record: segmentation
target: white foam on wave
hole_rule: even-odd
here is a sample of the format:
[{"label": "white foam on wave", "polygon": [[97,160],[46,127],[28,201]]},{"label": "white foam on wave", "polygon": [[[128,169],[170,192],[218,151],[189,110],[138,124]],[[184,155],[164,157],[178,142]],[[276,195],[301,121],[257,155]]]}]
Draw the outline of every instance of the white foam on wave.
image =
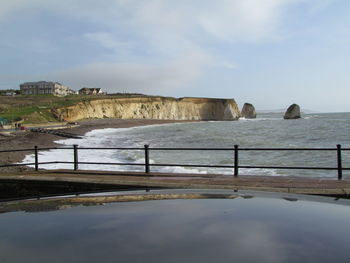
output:
[{"label": "white foam on wave", "polygon": [[[109,147],[102,144],[110,134],[115,132],[116,129],[102,129],[103,133],[100,129],[91,134],[99,134],[99,136],[89,136],[89,132],[81,139],[68,139],[58,140],[54,142],[67,147],[69,149],[55,149],[47,151],[40,151],[38,156],[39,162],[53,162],[57,161],[66,162],[73,162],[73,151],[72,146],[75,144],[81,147]],[[112,162],[117,163],[122,161],[115,156],[112,151],[106,150],[79,150],[78,154],[79,156],[79,162],[91,162],[110,163]],[[58,164],[48,164],[40,165],[40,168],[49,169],[72,169],[74,164],[64,164],[60,163]],[[91,169],[108,170],[117,168],[114,165],[106,166],[87,164],[78,165],[80,169]],[[34,154],[30,154],[25,157],[22,163],[29,163],[34,162]]]},{"label": "white foam on wave", "polygon": [[[40,151],[39,156],[39,162],[54,162],[56,161],[73,162],[73,152],[72,145],[76,144],[83,148],[86,147],[113,147],[113,136],[118,136],[118,133],[126,132],[131,130],[140,129],[148,129],[156,126],[173,125],[178,125],[179,123],[153,125],[125,128],[115,128],[97,129],[86,133],[83,139],[70,139],[58,140],[55,142],[68,147],[71,149],[58,149],[46,151]],[[143,164],[144,160],[143,151],[129,151],[107,150],[85,150],[81,149],[78,154],[79,156],[79,162],[114,163],[134,163]],[[163,167],[153,166],[150,171],[169,173],[182,173],[205,174],[209,173],[231,175],[233,174],[233,169],[210,168],[183,167],[179,166],[173,167]],[[124,171],[144,171],[144,166],[133,166],[115,165],[109,164],[105,165],[91,164],[79,164],[79,169],[84,170]],[[277,175],[276,171],[271,169],[240,169],[240,174],[249,175],[269,175],[273,176]],[[40,165],[39,168],[50,169],[73,169],[73,164],[48,164],[44,165]],[[32,154],[26,156],[22,163],[34,163],[34,155]],[[131,141],[131,145],[127,147],[136,147],[134,141]],[[156,162],[154,160],[150,160],[151,164]]]},{"label": "white foam on wave", "polygon": [[[156,163],[154,160],[150,160],[151,167],[151,171],[155,172],[168,173],[200,174],[214,174],[233,175],[233,169],[229,168],[194,168],[177,166],[175,167],[163,166],[165,167],[153,166],[151,165]],[[118,158],[110,153],[113,151],[99,150],[79,150],[79,162],[115,163],[125,163],[126,161]],[[42,152],[39,156],[39,162],[63,161],[70,162],[73,160],[73,149],[58,149]],[[115,165],[109,164],[105,165],[93,164],[79,164],[79,169],[84,170],[118,171],[144,171],[144,166],[133,166]],[[275,176],[280,175],[273,169],[253,169],[241,168],[238,172],[242,175],[256,175]],[[73,169],[73,164],[47,164],[43,165],[40,165],[40,168],[47,169]],[[22,163],[30,163],[34,162],[34,154],[26,156]],[[145,159],[139,158],[132,161],[127,161],[128,163],[143,164]]]},{"label": "white foam on wave", "polygon": [[[168,124],[162,124],[141,126],[126,128],[112,128],[96,129],[86,133],[82,139],[66,139],[54,141],[54,142],[69,147],[66,149],[56,149],[39,152],[39,162],[54,162],[58,161],[63,162],[73,162],[73,150],[72,148],[75,143],[79,148],[100,147],[113,147],[110,137],[119,133],[137,129],[147,129],[161,126],[178,125],[182,123],[170,123]],[[144,158],[139,158],[144,154],[139,151],[126,151],[122,152],[117,150],[100,150],[80,149],[78,152],[78,156],[79,162],[113,163],[144,163]],[[79,164],[79,169],[86,170],[124,171],[144,171],[144,167],[136,165],[132,166],[117,165]],[[39,166],[40,168],[47,169],[72,169],[74,164],[55,163],[53,164],[44,164]],[[175,167],[171,169],[175,172],[188,172],[192,173],[201,172],[200,170]],[[21,163],[31,163],[35,162],[34,154],[28,154]],[[161,167],[156,167],[152,169],[162,172],[166,172],[170,171],[169,168]],[[127,147],[136,147],[134,144]],[[150,163],[154,163],[154,161],[150,159]]]},{"label": "white foam on wave", "polygon": [[240,170],[240,174],[245,175],[255,175],[272,176],[281,176],[281,174],[278,174],[276,170],[274,169],[265,169],[259,168],[255,169],[251,168],[243,168],[241,169]]},{"label": "white foam on wave", "polygon": [[[119,132],[142,129],[151,129],[157,127],[170,126],[185,125],[183,124],[190,125],[194,125],[200,123],[207,123],[205,122],[175,122],[173,123],[153,124],[147,125],[137,126],[125,128],[111,128],[95,129],[90,131],[85,134],[85,136],[93,136],[101,134],[105,135],[106,134],[113,134]],[[216,122],[218,121],[214,121],[212,122]]]},{"label": "white foam on wave", "polygon": [[310,119],[317,118],[321,118],[321,116],[319,115],[310,115],[302,117],[304,119]]},{"label": "white foam on wave", "polygon": [[[98,150],[79,150],[79,162],[87,162],[110,163],[117,163],[122,161],[116,158],[112,158],[110,154],[106,151]],[[39,162],[54,162],[58,161],[63,162],[73,162],[73,149],[55,149],[47,151],[43,152],[40,152],[39,157],[38,155]],[[109,165],[105,166],[94,164],[80,164],[78,169],[89,170],[119,170],[115,165]],[[49,169],[72,169],[74,164],[58,163],[53,164],[46,164],[40,165],[40,168]],[[22,163],[30,163],[34,162],[34,154],[26,156]]]},{"label": "white foam on wave", "polygon": [[157,172],[168,173],[191,174],[207,174],[208,172],[204,170],[201,170],[193,168],[184,167],[178,166],[174,166],[176,167],[164,167],[152,169],[153,171]]},{"label": "white foam on wave", "polygon": [[267,121],[279,121],[283,119],[284,118],[275,118],[277,117],[271,118],[273,117],[269,118],[263,118],[265,117],[259,118],[260,117],[253,119],[249,119],[242,117],[238,119],[240,120],[238,121],[245,122],[252,122]]}]

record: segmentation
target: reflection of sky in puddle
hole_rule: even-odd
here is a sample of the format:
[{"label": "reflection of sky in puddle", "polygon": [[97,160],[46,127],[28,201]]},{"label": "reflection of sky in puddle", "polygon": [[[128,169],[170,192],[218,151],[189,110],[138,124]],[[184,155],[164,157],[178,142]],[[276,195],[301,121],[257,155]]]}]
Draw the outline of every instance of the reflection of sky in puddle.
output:
[{"label": "reflection of sky in puddle", "polygon": [[306,201],[289,202],[281,199],[255,197],[251,199],[238,198],[231,200],[173,200],[115,203],[102,206],[76,207],[70,209],[47,212],[31,213],[16,212],[0,214],[0,262],[142,262],[306,262],[347,262],[350,254],[347,247],[350,242],[350,231],[348,227],[350,220],[350,211],[348,206]]}]

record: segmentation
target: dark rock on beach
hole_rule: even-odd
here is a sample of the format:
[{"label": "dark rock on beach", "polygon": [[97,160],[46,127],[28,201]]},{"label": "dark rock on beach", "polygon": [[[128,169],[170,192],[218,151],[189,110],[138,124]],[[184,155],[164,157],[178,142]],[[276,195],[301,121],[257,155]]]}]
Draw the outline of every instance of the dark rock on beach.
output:
[{"label": "dark rock on beach", "polygon": [[241,116],[248,119],[252,119],[256,118],[256,113],[255,109],[253,105],[249,103],[245,103],[243,107],[241,112]]},{"label": "dark rock on beach", "polygon": [[296,119],[301,118],[300,107],[300,106],[296,104],[292,104],[287,110],[284,116],[284,119]]}]

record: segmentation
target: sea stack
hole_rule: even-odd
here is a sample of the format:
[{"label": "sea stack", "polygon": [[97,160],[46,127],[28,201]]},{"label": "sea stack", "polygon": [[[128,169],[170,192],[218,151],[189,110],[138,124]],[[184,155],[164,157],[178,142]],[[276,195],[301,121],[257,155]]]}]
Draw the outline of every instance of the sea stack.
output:
[{"label": "sea stack", "polygon": [[293,105],[289,106],[284,116],[284,119],[296,119],[301,118],[300,109],[299,105],[295,104],[291,104]]},{"label": "sea stack", "polygon": [[255,109],[253,105],[249,103],[245,103],[241,111],[241,116],[248,119],[252,119],[256,118],[256,113]]}]

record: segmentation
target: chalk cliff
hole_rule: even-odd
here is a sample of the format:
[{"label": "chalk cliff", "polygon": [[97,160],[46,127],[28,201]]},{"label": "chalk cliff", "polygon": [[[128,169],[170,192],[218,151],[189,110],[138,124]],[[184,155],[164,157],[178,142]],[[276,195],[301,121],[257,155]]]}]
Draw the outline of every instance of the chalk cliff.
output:
[{"label": "chalk cliff", "polygon": [[237,120],[240,116],[240,112],[236,103],[233,99],[190,98],[181,98],[177,99],[173,98],[155,97],[138,97],[136,98],[124,98],[102,99],[81,102],[71,106],[54,109],[52,111],[56,118],[62,121],[75,121],[83,119],[100,118],[138,119],[152,119],[175,120]]}]

